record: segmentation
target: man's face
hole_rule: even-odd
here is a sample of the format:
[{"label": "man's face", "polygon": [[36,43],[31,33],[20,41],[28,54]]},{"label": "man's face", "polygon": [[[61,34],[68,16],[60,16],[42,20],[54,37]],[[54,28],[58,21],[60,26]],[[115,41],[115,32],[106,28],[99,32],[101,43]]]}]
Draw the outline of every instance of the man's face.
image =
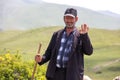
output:
[{"label": "man's face", "polygon": [[64,17],[64,21],[66,25],[66,27],[74,27],[77,20],[77,17],[65,16]]}]

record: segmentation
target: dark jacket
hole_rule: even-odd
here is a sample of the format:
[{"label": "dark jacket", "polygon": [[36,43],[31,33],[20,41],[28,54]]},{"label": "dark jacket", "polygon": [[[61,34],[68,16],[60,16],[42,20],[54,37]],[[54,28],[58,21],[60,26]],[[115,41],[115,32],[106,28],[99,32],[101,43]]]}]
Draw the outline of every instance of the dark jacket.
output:
[{"label": "dark jacket", "polygon": [[[85,34],[79,34],[79,32],[77,31],[74,37],[73,45],[72,50],[70,54],[68,63],[67,64],[66,80],[83,80],[84,70],[84,54],[89,55],[91,55],[93,51],[93,49],[89,38],[87,33]],[[42,62],[38,63],[41,65],[47,62],[48,61],[49,61],[48,68],[46,73],[46,77],[48,77],[52,78],[54,76],[56,68],[56,59],[58,54],[59,46],[60,48],[60,43],[63,31],[65,30],[63,29],[64,30],[60,30],[56,32],[54,32],[54,33],[49,44],[47,49],[44,55],[43,56]]]}]

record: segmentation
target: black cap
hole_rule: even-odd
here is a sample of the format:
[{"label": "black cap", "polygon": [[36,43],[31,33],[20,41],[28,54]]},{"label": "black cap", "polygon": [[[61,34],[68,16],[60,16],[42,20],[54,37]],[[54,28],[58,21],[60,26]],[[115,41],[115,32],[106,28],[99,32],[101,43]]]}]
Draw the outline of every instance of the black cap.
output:
[{"label": "black cap", "polygon": [[73,8],[67,8],[64,14],[64,16],[69,16],[76,17],[77,15],[77,10]]}]

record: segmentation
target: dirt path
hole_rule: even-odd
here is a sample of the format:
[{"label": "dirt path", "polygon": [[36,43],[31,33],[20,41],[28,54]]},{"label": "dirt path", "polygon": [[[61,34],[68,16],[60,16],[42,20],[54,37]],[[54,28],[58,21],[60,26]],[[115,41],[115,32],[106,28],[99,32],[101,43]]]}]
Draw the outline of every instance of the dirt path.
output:
[{"label": "dirt path", "polygon": [[117,59],[112,61],[106,62],[102,64],[96,65],[97,66],[93,67],[93,71],[95,72],[99,72],[101,70],[105,67],[106,67],[115,63],[120,62],[120,58]]}]

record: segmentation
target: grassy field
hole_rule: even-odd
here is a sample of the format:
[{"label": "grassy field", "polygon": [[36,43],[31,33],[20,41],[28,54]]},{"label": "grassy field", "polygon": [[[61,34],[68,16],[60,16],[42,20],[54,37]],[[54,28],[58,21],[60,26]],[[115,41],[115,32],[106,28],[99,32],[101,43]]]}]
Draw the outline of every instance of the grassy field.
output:
[{"label": "grassy field", "polygon": [[[89,56],[85,56],[85,74],[90,76],[93,80],[111,80],[116,76],[120,75],[120,30],[112,30],[94,29],[90,29],[89,34],[92,43],[94,48],[94,52],[93,55]],[[41,53],[42,55],[45,51],[47,47],[51,37],[54,31],[61,29],[61,27],[54,26],[56,27],[47,27],[35,29],[24,31],[6,31],[0,32],[0,54],[3,54],[8,52],[12,53],[16,53],[16,52],[21,54],[24,61],[27,61],[34,60],[34,57],[37,52],[37,50],[40,42],[41,43],[42,43]]]}]

